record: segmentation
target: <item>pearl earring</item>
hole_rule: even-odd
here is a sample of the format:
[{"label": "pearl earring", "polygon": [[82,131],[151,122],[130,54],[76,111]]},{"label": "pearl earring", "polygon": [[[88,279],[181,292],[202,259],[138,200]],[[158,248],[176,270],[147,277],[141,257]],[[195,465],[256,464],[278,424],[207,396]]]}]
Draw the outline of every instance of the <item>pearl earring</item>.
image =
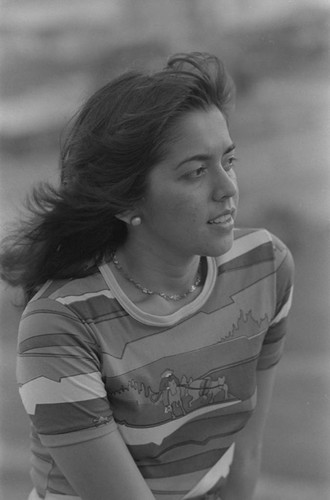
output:
[{"label": "pearl earring", "polygon": [[130,222],[132,226],[136,226],[140,225],[142,221],[141,217],[137,216],[135,216],[131,218]]}]

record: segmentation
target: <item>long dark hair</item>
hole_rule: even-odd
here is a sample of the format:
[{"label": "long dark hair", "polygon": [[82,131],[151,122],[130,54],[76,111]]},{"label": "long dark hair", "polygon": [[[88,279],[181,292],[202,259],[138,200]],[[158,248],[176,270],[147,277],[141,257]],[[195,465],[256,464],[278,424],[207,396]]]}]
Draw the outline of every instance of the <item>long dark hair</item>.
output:
[{"label": "long dark hair", "polygon": [[29,219],[20,222],[19,227],[5,237],[0,257],[1,278],[12,285],[22,286],[28,300],[40,285],[49,279],[71,278],[81,276],[88,272],[88,264],[98,264],[124,242],[127,234],[127,225],[115,216],[133,207],[143,196],[146,190],[148,174],[151,168],[165,156],[171,129],[176,120],[184,113],[196,109],[206,109],[213,105],[217,106],[225,116],[233,97],[234,87],[220,60],[214,56],[203,53],[175,54],[169,60],[164,70],[149,75],[138,72],[128,72],[114,79],[95,93],[85,104],[74,120],[64,142],[60,157],[61,171],[61,181],[59,188],[45,183],[33,189],[28,202]]}]

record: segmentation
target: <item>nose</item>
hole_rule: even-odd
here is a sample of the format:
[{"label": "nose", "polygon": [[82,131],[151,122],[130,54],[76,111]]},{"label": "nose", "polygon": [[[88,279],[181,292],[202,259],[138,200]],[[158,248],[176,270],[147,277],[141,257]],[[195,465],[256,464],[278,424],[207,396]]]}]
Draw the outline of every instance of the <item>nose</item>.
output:
[{"label": "nose", "polygon": [[231,170],[228,172],[221,167],[217,171],[213,180],[213,199],[216,201],[220,201],[224,199],[231,198],[236,196],[238,191],[236,177],[235,173]]}]

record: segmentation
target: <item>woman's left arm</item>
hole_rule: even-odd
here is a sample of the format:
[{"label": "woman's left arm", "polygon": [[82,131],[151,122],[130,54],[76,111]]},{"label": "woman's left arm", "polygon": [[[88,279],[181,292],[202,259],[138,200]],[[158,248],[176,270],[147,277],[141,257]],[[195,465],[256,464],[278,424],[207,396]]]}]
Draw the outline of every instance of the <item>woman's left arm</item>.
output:
[{"label": "woman's left arm", "polygon": [[266,370],[261,370],[257,372],[257,405],[254,413],[243,430],[239,434],[235,443],[235,453],[228,480],[221,493],[221,500],[252,500],[260,469],[262,449],[262,442],[265,425],[270,406],[275,378],[276,366]]}]

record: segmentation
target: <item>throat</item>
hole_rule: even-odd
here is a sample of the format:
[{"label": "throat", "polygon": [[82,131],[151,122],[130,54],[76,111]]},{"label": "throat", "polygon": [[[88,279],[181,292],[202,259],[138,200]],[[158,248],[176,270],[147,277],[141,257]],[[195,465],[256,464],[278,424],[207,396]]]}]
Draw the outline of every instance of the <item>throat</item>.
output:
[{"label": "throat", "polygon": [[[180,277],[175,276],[171,279],[167,279],[170,275],[151,270],[148,265],[143,268],[148,271],[148,278],[138,278],[137,274],[131,273],[125,267],[125,263],[124,259],[121,261],[117,254],[113,254],[111,266],[120,286],[124,292],[133,303],[145,311],[154,314],[169,314],[178,310],[185,305],[193,301],[199,294],[202,289],[207,270],[207,265],[205,257],[198,260],[197,269],[195,264],[193,277],[185,280]],[[160,285],[160,282],[166,283],[162,289]],[[166,275],[166,280],[162,279]]]}]

